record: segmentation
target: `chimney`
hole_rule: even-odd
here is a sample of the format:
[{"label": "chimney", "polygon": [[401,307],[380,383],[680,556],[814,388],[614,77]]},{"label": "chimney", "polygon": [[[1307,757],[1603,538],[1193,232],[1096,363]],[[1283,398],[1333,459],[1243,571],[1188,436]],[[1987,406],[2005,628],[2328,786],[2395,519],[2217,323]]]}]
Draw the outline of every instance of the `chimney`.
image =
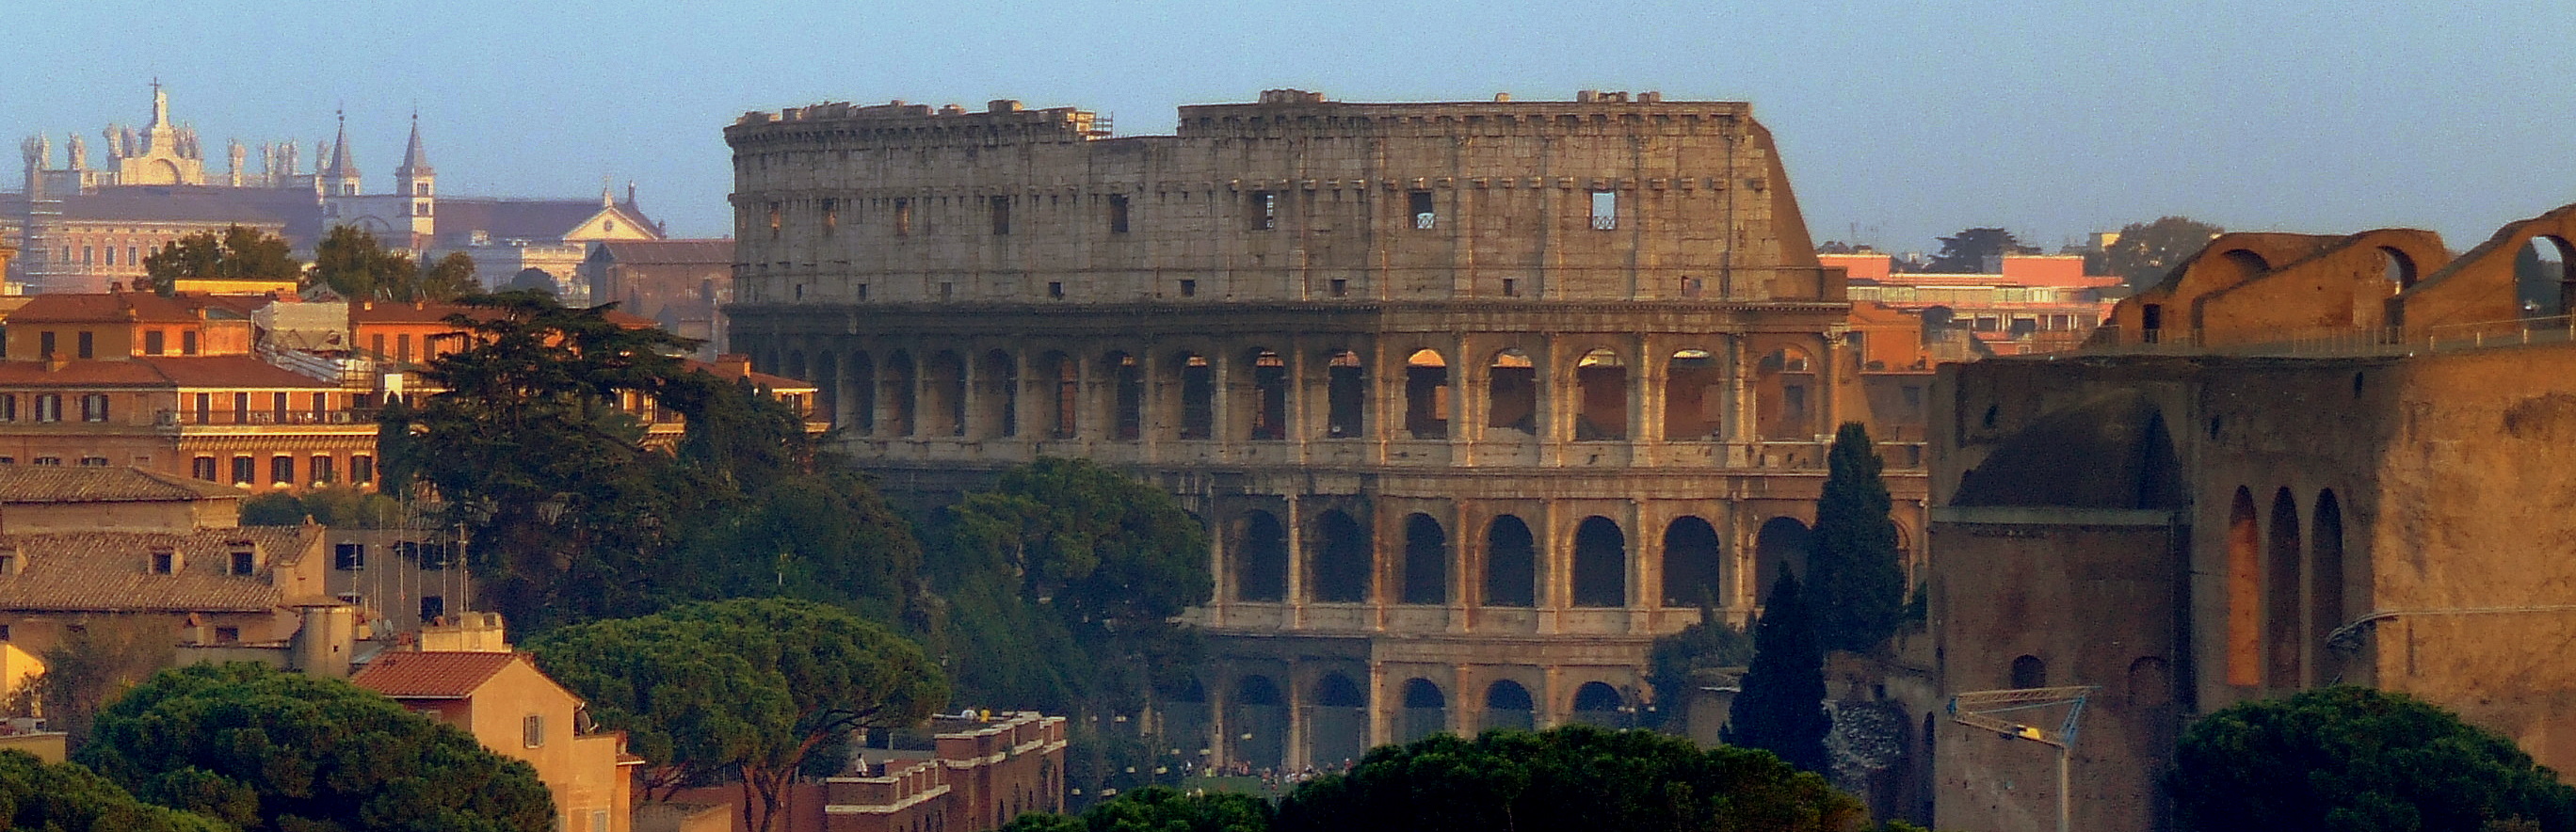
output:
[{"label": "chimney", "polygon": [[46,368],[50,372],[59,371],[67,367],[69,359],[61,352],[48,353],[45,359]]},{"label": "chimney", "polygon": [[719,354],[715,363],[718,375],[728,377],[747,375],[751,372],[751,364],[749,355],[740,353]]}]

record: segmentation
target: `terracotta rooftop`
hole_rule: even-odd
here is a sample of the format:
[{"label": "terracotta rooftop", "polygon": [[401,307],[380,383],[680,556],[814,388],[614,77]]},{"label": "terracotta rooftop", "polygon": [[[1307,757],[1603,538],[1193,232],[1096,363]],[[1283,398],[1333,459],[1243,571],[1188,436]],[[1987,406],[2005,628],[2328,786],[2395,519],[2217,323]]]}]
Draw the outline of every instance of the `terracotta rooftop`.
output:
[{"label": "terracotta rooftop", "polygon": [[[324,533],[320,527],[253,527],[198,530],[190,533],[97,532],[0,535],[0,549],[14,550],[19,561],[14,572],[0,576],[0,610],[26,612],[256,612],[276,609],[285,599],[269,577],[276,568],[296,564]],[[255,544],[268,560],[252,575],[227,575],[232,549],[244,542]],[[166,548],[181,556],[177,574],[156,574],[147,570],[154,549]]]},{"label": "terracotta rooftop", "polygon": [[157,357],[137,357],[131,361],[151,367],[170,383],[180,387],[319,389],[337,390],[341,385],[290,371],[252,356],[233,356]]},{"label": "terracotta rooftop", "polygon": [[486,308],[450,303],[428,302],[350,301],[349,314],[351,324],[386,323],[443,324],[449,315],[465,314],[478,319],[497,316],[498,312]]},{"label": "terracotta rooftop", "polygon": [[748,361],[740,356],[727,354],[719,357],[719,361],[712,363],[684,358],[685,369],[707,372],[728,381],[749,378],[754,384],[776,390],[810,390],[817,389],[814,383],[788,377],[749,370]]},{"label": "terracotta rooftop", "polygon": [[419,652],[387,651],[380,654],[350,679],[357,686],[397,699],[454,699],[468,696],[512,662],[524,660],[521,654],[504,652],[426,651]]},{"label": "terracotta rooftop", "polygon": [[40,387],[169,386],[169,380],[151,366],[138,361],[71,359],[55,367],[44,361],[0,361],[0,387]]},{"label": "terracotta rooftop", "polygon": [[109,293],[79,293],[39,294],[9,316],[12,323],[83,323],[112,322],[191,323],[200,321],[195,304],[146,292],[113,292]]},{"label": "terracotta rooftop", "polygon": [[240,498],[240,490],[217,484],[157,473],[137,468],[70,466],[0,465],[0,504],[13,503],[169,502]]}]

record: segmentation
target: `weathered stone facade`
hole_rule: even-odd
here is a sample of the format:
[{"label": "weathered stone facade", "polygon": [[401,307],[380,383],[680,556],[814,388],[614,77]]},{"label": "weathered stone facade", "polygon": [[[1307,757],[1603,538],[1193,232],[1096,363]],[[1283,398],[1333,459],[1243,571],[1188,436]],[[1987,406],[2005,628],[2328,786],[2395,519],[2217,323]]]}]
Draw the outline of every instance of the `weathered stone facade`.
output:
[{"label": "weathered stone facade", "polygon": [[[951,493],[1039,455],[1082,456],[1125,467],[1170,487],[1213,529],[1216,599],[1195,615],[1210,635],[1211,664],[1165,720],[1172,733],[1210,737],[1211,757],[1266,765],[1328,764],[1430,730],[1634,718],[1650,639],[1697,620],[1701,596],[1741,620],[1771,574],[1799,565],[1833,425],[1872,418],[1872,401],[1922,403],[1918,342],[1853,325],[1840,270],[1819,267],[1772,141],[1745,104],[1588,93],[1573,102],[1354,104],[1281,89],[1255,103],[1182,107],[1178,136],[1114,137],[1085,110],[827,105],[747,115],[725,132],[735,152],[738,262],[731,347],[770,371],[816,380],[857,458],[895,491]],[[1920,530],[1920,445],[1886,444],[1903,527]]]}]

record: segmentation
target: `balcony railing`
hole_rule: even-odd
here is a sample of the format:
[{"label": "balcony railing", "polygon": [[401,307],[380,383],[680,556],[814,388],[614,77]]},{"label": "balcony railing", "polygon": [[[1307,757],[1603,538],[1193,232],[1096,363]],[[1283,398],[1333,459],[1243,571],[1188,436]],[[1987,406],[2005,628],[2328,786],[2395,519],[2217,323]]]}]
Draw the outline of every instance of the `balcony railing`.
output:
[{"label": "balcony railing", "polygon": [[156,415],[156,424],[164,426],[361,425],[373,424],[377,417],[376,408],[342,409],[318,412],[306,411],[289,411],[281,413],[274,411],[227,411],[159,410]]}]

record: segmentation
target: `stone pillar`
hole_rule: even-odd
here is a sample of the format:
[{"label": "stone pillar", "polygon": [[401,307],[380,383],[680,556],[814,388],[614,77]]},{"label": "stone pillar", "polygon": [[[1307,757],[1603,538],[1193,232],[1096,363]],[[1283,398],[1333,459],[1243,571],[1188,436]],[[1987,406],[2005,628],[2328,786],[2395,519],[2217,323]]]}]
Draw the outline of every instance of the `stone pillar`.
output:
[{"label": "stone pillar", "polygon": [[1654,457],[1656,446],[1665,439],[1665,403],[1670,361],[1658,339],[1641,337],[1635,340],[1634,348],[1638,356],[1634,370],[1629,375],[1631,382],[1628,391],[1632,414],[1628,436],[1633,447],[1631,461],[1642,462]]},{"label": "stone pillar", "polygon": [[1233,751],[1236,740],[1228,719],[1234,675],[1229,669],[1216,680],[1216,684],[1205,687],[1208,707],[1208,737],[1203,737],[1201,741],[1209,741],[1211,754],[1205,762],[1210,765],[1230,765],[1233,761]]},{"label": "stone pillar", "polygon": [[1209,528],[1210,573],[1215,583],[1209,606],[1209,626],[1224,626],[1236,585],[1230,578],[1228,545],[1229,533],[1233,525],[1211,504],[1207,511]]},{"label": "stone pillar", "polygon": [[1286,771],[1293,771],[1309,764],[1311,759],[1309,713],[1310,704],[1307,700],[1307,686],[1300,678],[1299,667],[1293,663],[1286,666],[1280,675],[1283,682],[1288,724],[1288,732],[1284,742],[1285,758],[1282,768]]},{"label": "stone pillar", "polygon": [[1308,594],[1304,586],[1308,555],[1302,539],[1304,521],[1301,511],[1301,496],[1293,492],[1285,495],[1286,505],[1285,532],[1288,561],[1285,602],[1289,608],[1289,629],[1302,629],[1306,626]]},{"label": "stone pillar", "polygon": [[1842,418],[1846,382],[1850,375],[1845,369],[1848,342],[1848,325],[1838,324],[1830,327],[1823,336],[1823,366],[1819,373],[1819,385],[1825,391],[1820,397],[1820,414],[1823,422],[1818,426],[1820,436],[1827,442],[1838,432]]},{"label": "stone pillar", "polygon": [[1534,716],[1537,728],[1544,729],[1559,726],[1571,706],[1559,704],[1562,698],[1560,690],[1563,686],[1563,669],[1561,665],[1549,664],[1542,668],[1543,678]]},{"label": "stone pillar", "polygon": [[1471,556],[1467,506],[1461,501],[1452,500],[1450,513],[1450,557],[1447,628],[1451,632],[1467,632],[1473,630],[1477,591],[1481,586],[1477,571],[1470,569],[1476,560]]},{"label": "stone pillar", "polygon": [[1564,514],[1560,500],[1547,499],[1539,515],[1539,527],[1532,530],[1536,553],[1535,564],[1539,573],[1539,591],[1535,599],[1537,610],[1537,631],[1541,634],[1554,634],[1562,629],[1561,617],[1570,602],[1570,546],[1559,545],[1559,530],[1564,524]]},{"label": "stone pillar", "polygon": [[1447,720],[1449,729],[1453,734],[1463,738],[1471,738],[1476,735],[1483,712],[1483,698],[1470,688],[1471,666],[1464,663],[1453,664]]},{"label": "stone pillar", "polygon": [[1760,357],[1756,355],[1748,335],[1739,333],[1727,339],[1730,372],[1726,380],[1730,419],[1725,431],[1728,442],[1736,448],[1741,457],[1737,462],[1741,465],[1751,465],[1757,455],[1752,447],[1760,441],[1755,383]]},{"label": "stone pillar", "polygon": [[1403,704],[1399,698],[1391,702],[1387,692],[1387,677],[1385,664],[1371,660],[1368,669],[1367,691],[1368,695],[1368,745],[1372,747],[1388,744],[1393,741],[1393,728],[1391,716]]},{"label": "stone pillar", "polygon": [[988,424],[987,407],[983,363],[971,345],[959,351],[958,367],[960,382],[957,386],[959,401],[955,403],[954,411],[959,417],[959,429],[954,438],[969,442],[977,441],[990,436],[998,435],[998,426]]},{"label": "stone pillar", "polygon": [[1661,581],[1663,550],[1663,531],[1650,519],[1646,502],[1632,498],[1627,506],[1632,530],[1632,559],[1627,570],[1630,593],[1627,597],[1629,633],[1652,634],[1657,610],[1661,608]]}]

